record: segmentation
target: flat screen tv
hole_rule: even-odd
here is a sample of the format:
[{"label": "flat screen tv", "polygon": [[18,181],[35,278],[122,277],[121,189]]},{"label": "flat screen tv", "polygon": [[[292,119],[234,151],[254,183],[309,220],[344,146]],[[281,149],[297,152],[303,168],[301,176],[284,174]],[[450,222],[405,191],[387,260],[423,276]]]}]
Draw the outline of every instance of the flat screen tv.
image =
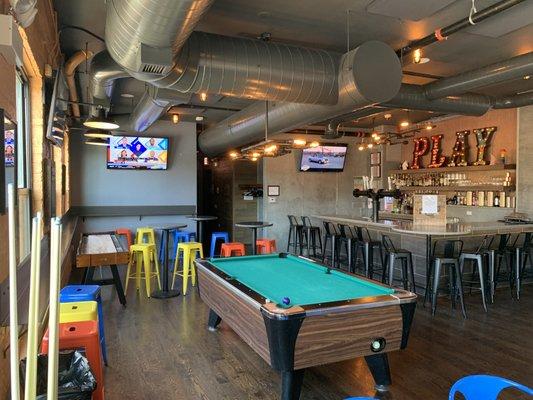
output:
[{"label": "flat screen tv", "polygon": [[120,136],[116,136],[109,139],[109,144],[107,154],[107,169],[131,169],[154,170],[166,170],[168,162],[168,152],[169,138],[152,137]]},{"label": "flat screen tv", "polygon": [[337,144],[333,145],[324,145],[312,148],[307,148],[303,149],[300,167],[300,171],[307,172],[338,172],[343,171],[345,163],[347,149],[347,145],[343,144]]}]

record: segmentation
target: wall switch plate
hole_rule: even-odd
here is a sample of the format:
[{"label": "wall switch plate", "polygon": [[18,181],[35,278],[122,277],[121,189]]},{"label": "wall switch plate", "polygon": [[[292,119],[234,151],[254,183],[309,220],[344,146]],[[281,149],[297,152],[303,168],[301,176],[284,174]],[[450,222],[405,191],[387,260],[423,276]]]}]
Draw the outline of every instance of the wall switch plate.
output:
[{"label": "wall switch plate", "polygon": [[276,197],[269,197],[268,200],[269,198],[269,203],[276,203]]}]

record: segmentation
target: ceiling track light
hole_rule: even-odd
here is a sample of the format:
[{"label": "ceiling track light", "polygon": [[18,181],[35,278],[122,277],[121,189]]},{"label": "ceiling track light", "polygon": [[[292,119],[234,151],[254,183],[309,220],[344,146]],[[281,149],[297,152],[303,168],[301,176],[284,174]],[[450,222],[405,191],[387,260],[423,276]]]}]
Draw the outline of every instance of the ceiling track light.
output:
[{"label": "ceiling track light", "polygon": [[174,124],[178,124],[180,121],[180,115],[176,113],[177,114],[172,114],[172,121]]},{"label": "ceiling track light", "polygon": [[104,108],[98,108],[97,115],[89,117],[83,124],[85,126],[89,128],[108,130],[118,129],[120,127],[118,123],[111,118],[107,117]]}]

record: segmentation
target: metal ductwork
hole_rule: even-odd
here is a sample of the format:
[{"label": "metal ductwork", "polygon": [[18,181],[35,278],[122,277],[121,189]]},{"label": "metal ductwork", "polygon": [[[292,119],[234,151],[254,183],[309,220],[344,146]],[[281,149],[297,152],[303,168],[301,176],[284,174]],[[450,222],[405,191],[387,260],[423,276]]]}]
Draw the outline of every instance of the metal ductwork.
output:
[{"label": "metal ductwork", "polygon": [[107,51],[103,51],[94,56],[91,63],[92,88],[93,102],[100,104],[105,107],[109,107],[110,101],[112,95],[114,83],[116,79],[129,77],[129,74],[119,65],[113,60]]},{"label": "metal ductwork", "polygon": [[336,104],[338,97],[337,70],[340,54],[320,50],[243,38],[235,38],[200,32],[190,33],[200,18],[208,9],[213,1],[159,0],[111,0],[108,9],[106,27],[106,41],[108,50],[115,61],[137,79],[150,83],[157,87],[171,89],[184,93],[201,92],[260,100],[283,101],[317,104]]},{"label": "metal ductwork", "polygon": [[[338,104],[332,105],[316,105],[289,103],[270,103],[268,116],[269,128],[269,133],[276,133],[290,130],[303,125],[321,121],[333,116],[345,114],[366,106],[387,101],[396,95],[401,85],[402,74],[400,62],[391,47],[381,42],[375,41],[369,41],[342,56],[339,71],[338,79],[340,88]],[[237,147],[260,140],[264,137],[265,115],[265,105],[258,102],[235,114],[201,134],[198,139],[200,149],[206,154],[212,156],[219,154],[233,147]]]},{"label": "metal ductwork", "polygon": [[402,84],[401,88],[397,95],[389,101],[380,104],[389,108],[403,108],[416,110],[433,111],[445,113],[453,113],[465,115],[481,116],[487,112],[491,106],[490,98],[487,96],[469,93],[455,96],[451,96],[434,100],[429,100],[425,95],[424,87],[416,85]]},{"label": "metal ductwork", "polygon": [[533,92],[529,92],[525,93],[512,96],[504,97],[493,101],[493,108],[497,109],[501,109],[521,107],[527,106],[533,104]]},{"label": "metal ductwork", "polygon": [[65,64],[65,77],[66,81],[69,91],[70,101],[72,101],[71,105],[72,115],[77,118],[81,117],[80,116],[80,108],[77,103],[79,99],[76,87],[75,78],[75,70],[80,64],[93,56],[93,52],[80,50],[75,53]]},{"label": "metal ductwork", "polygon": [[131,115],[130,120],[130,127],[136,131],[140,132],[144,131],[155,122],[167,111],[170,106],[190,102],[191,94],[186,95],[165,89],[160,89],[149,85],[148,89],[138,103]]},{"label": "metal ductwork", "polygon": [[424,87],[425,96],[431,100],[464,93],[474,89],[524,77],[533,73],[533,51],[507,60],[474,70],[465,72],[449,78],[444,78],[426,85]]}]

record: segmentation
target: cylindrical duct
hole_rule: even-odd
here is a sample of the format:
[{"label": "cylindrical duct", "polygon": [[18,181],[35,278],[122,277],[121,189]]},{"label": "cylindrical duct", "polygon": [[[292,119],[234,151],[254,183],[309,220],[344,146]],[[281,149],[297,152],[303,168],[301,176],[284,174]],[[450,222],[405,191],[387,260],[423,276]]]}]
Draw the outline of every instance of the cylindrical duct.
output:
[{"label": "cylindrical duct", "polygon": [[529,92],[521,94],[497,99],[493,101],[493,108],[497,109],[501,109],[521,107],[527,106],[533,104],[533,92]]},{"label": "cylindrical duct", "polygon": [[[349,113],[367,105],[384,102],[394,97],[400,88],[402,75],[400,62],[393,50],[386,44],[376,41],[369,41],[342,56],[339,71],[339,78],[340,90],[338,103],[334,105],[318,105],[287,103],[270,103],[268,117],[270,134],[286,131],[311,123],[321,121],[339,115]],[[200,149],[209,156],[217,155],[231,148],[238,147],[260,140],[264,137],[265,115],[265,108],[263,103],[255,103],[202,133],[198,140]]]},{"label": "cylindrical duct", "polygon": [[424,86],[425,95],[429,99],[435,99],[453,95],[462,94],[474,89],[495,84],[533,74],[533,51],[513,58],[484,67],[457,75],[452,77],[444,78]]},{"label": "cylindrical duct", "polygon": [[228,96],[253,99],[318,104],[336,104],[338,97],[337,71],[340,54],[320,50],[250,39],[230,37],[200,32],[194,32],[184,46],[181,52],[176,55],[174,69],[163,79],[151,82],[156,86],[169,88],[183,92],[203,92]]},{"label": "cylindrical duct", "polygon": [[113,87],[115,79],[129,77],[129,74],[119,65],[113,60],[107,51],[103,51],[94,56],[91,63],[91,68],[93,97],[93,101],[101,104],[105,106],[109,106],[109,100],[112,95]]},{"label": "cylindrical duct", "polygon": [[403,108],[416,110],[433,111],[445,113],[455,113],[465,115],[481,116],[487,112],[491,106],[490,98],[484,95],[472,94],[467,93],[459,96],[451,96],[434,100],[428,100],[424,93],[424,88],[418,85],[402,84],[400,91],[393,98],[386,102],[381,103],[382,106],[392,108]]},{"label": "cylindrical duct", "polygon": [[79,118],[80,116],[80,108],[78,104],[78,95],[76,87],[75,78],[75,70],[80,64],[93,56],[93,52],[80,50],[78,51],[72,56],[69,59],[65,64],[65,74],[66,82],[69,90],[70,100],[74,103],[71,103],[72,116]]},{"label": "cylindrical duct", "polygon": [[[172,47],[174,54],[179,51],[195,27],[198,21],[212,4],[215,0],[109,0],[107,7],[106,34],[106,45],[111,55],[120,65],[133,74],[141,72],[139,68],[139,52],[141,44],[154,49]],[[150,81],[155,78],[149,74],[135,75],[140,80]]]},{"label": "cylindrical duct", "polygon": [[191,95],[184,95],[177,92],[163,89],[159,89],[149,85],[148,89],[138,103],[131,115],[130,120],[130,125],[132,129],[139,132],[143,132],[155,122],[167,111],[170,106],[189,102]]}]

